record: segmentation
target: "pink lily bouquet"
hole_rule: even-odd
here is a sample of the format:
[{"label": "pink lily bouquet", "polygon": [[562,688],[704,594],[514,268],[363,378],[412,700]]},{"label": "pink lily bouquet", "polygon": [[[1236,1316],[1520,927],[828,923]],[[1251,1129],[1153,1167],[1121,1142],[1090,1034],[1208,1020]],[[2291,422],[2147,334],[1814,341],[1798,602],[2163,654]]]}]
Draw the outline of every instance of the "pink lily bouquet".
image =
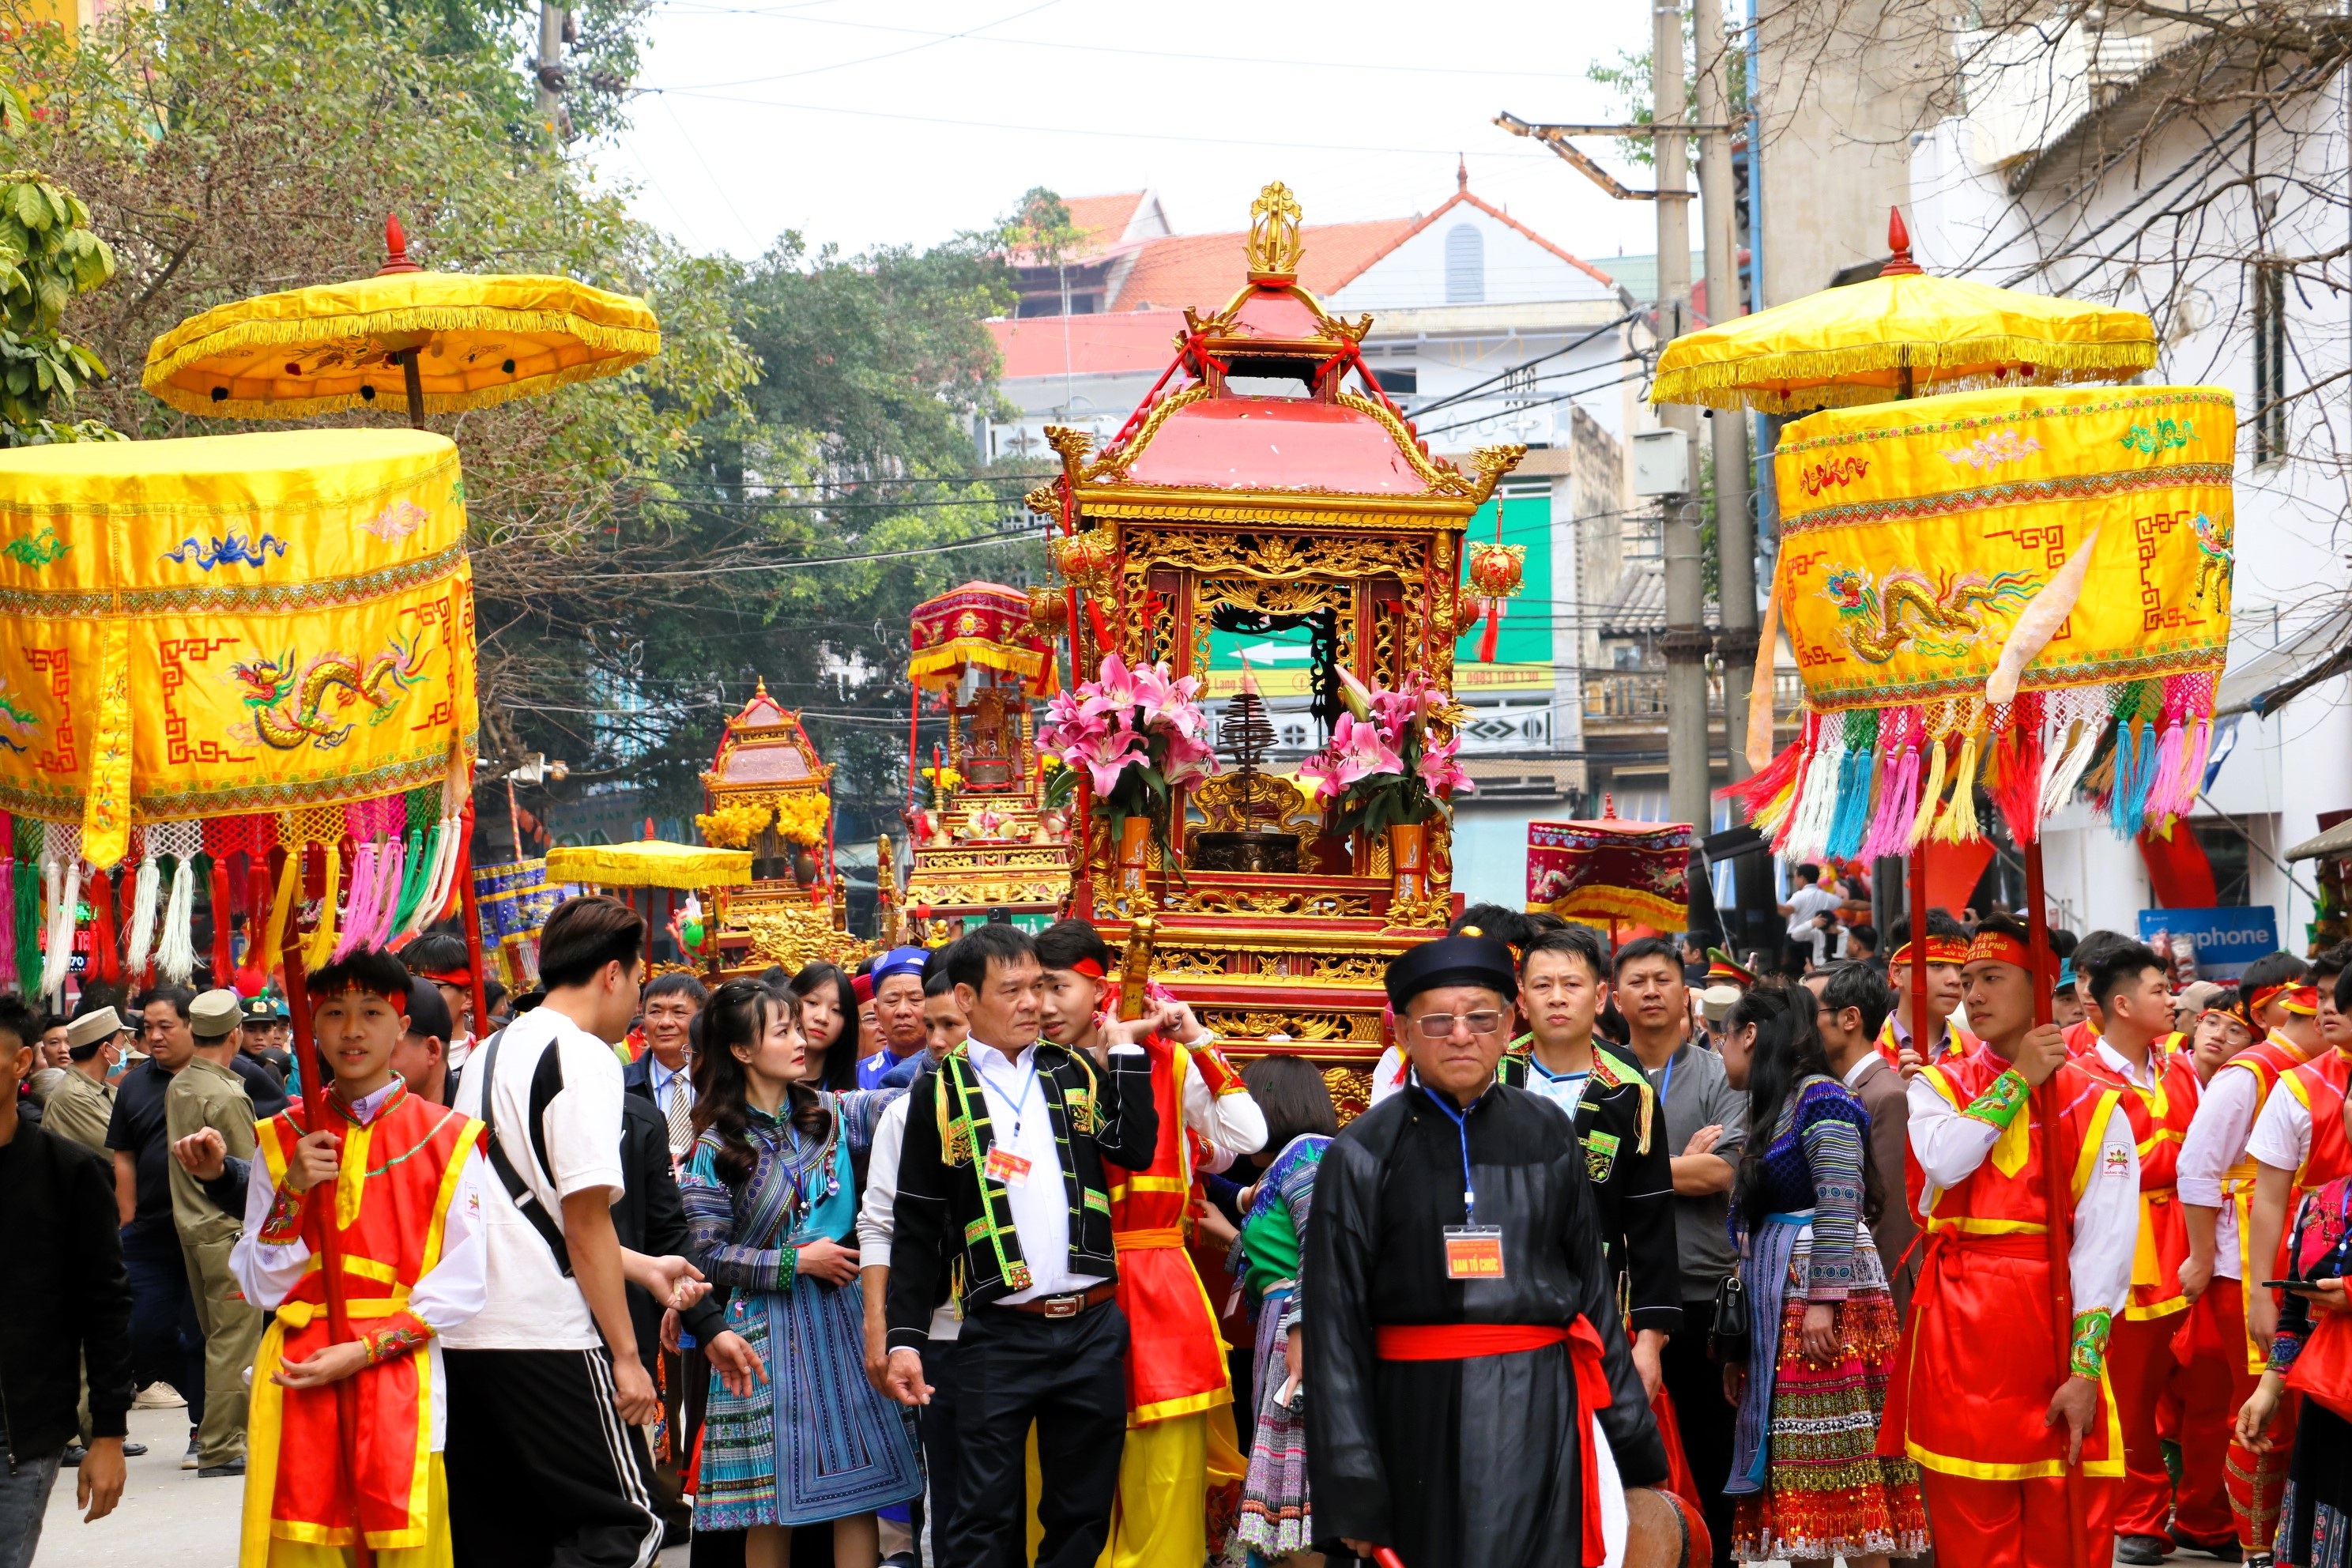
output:
[{"label": "pink lily bouquet", "polygon": [[1195,697],[1201,683],[1193,677],[1173,677],[1166,662],[1131,668],[1114,652],[1104,656],[1097,677],[1052,697],[1037,738],[1040,748],[1058,755],[1068,768],[1085,768],[1114,840],[1129,816],[1149,816],[1165,848],[1172,789],[1218,772],[1218,761],[1206,738],[1207,720]]},{"label": "pink lily bouquet", "polygon": [[1425,676],[1414,674],[1398,690],[1372,690],[1345,670],[1339,673],[1348,710],[1338,719],[1328,746],[1302,763],[1297,777],[1322,801],[1336,804],[1332,829],[1343,833],[1360,830],[1374,839],[1391,826],[1419,824],[1450,813],[1449,798],[1475,787],[1456,760],[1460,738],[1432,739],[1431,726],[1446,699]]}]

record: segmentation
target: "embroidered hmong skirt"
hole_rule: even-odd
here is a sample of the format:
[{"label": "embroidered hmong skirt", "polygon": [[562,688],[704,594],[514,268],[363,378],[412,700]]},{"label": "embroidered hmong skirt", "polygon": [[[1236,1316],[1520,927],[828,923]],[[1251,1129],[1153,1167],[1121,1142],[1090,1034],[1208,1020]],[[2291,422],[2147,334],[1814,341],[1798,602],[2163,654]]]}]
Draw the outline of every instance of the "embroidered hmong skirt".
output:
[{"label": "embroidered hmong skirt", "polygon": [[1304,1394],[1294,1395],[1287,1409],[1275,1402],[1288,1378],[1283,1323],[1294,1289],[1285,1289],[1269,1293],[1261,1305],[1255,1344],[1257,1410],[1235,1539],[1249,1548],[1253,1563],[1307,1550],[1313,1533],[1307,1486]]},{"label": "embroidered hmong skirt", "polygon": [[861,1297],[857,1286],[837,1287],[801,1275],[786,1294],[736,1294],[728,1305],[729,1326],[760,1352],[768,1378],[740,1399],[713,1373],[705,1419],[695,1522],[697,1531],[813,1524],[856,1514],[919,1496],[923,1484],[908,1418],[901,1407],[876,1392],[865,1376]]},{"label": "embroidered hmong skirt", "polygon": [[1780,1330],[1775,1380],[1766,1436],[1767,1472],[1762,1490],[1737,1499],[1733,1554],[1745,1562],[1916,1555],[1927,1544],[1916,1465],[1907,1458],[1877,1457],[1874,1451],[1901,1328],[1875,1248],[1858,1226],[1854,1252],[1856,1279],[1838,1315],[1844,1344],[1835,1365],[1811,1363],[1801,1347],[1809,1282],[1810,1227],[1791,1253]]},{"label": "embroidered hmong skirt", "polygon": [[2307,1396],[2301,1401],[2288,1479],[2282,1499],[2273,1560],[2279,1568],[2346,1568],[2352,1563],[2352,1425]]}]

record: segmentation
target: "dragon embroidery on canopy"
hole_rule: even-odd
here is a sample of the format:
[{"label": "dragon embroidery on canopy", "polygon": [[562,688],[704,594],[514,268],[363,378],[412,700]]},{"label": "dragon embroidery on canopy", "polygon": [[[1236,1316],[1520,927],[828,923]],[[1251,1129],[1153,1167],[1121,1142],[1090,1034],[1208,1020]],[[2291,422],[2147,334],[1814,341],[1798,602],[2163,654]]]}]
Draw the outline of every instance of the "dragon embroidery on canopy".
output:
[{"label": "dragon embroidery on canopy", "polygon": [[1840,566],[1828,574],[1822,591],[1834,605],[1846,645],[1861,658],[1872,664],[1885,664],[1908,645],[1916,656],[1960,657],[1990,630],[1993,616],[2012,617],[2031,600],[2040,583],[2030,574],[2019,572],[1941,574],[1935,579],[1914,568],[1893,569],[1874,584],[1867,569]]},{"label": "dragon embroidery on canopy", "polygon": [[2216,614],[2226,615],[2230,611],[2233,565],[2233,522],[2226,517],[2215,521],[2200,511],[2195,516],[2193,527],[2194,540],[2200,555],[2193,602],[2201,606],[2210,600]]},{"label": "dragon embroidery on canopy", "polygon": [[371,727],[391,717],[404,694],[414,685],[425,661],[419,639],[394,637],[388,650],[365,660],[329,651],[310,660],[297,672],[298,655],[290,654],[232,665],[228,675],[242,685],[241,699],[251,713],[254,739],[276,750],[296,750],[308,743],[322,751],[340,745],[356,727],[344,717],[362,707]]}]

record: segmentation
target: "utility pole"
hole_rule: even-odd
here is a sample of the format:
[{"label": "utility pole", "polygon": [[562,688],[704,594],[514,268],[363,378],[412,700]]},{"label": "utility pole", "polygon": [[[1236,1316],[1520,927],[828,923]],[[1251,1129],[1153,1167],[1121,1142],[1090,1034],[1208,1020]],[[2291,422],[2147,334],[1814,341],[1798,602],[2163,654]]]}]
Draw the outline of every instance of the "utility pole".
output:
[{"label": "utility pole", "polygon": [[540,36],[536,71],[538,111],[558,146],[569,140],[568,118],[562,97],[564,81],[562,56],[567,25],[567,8],[550,0],[543,0],[540,9]]},{"label": "utility pole", "polygon": [[[1724,690],[1728,779],[1737,782],[1749,775],[1745,749],[1759,622],[1756,601],[1754,520],[1749,506],[1746,423],[1741,410],[1717,410],[1709,420],[1716,507],[1721,634],[1717,641]],[[1720,0],[1692,0],[1697,72],[1698,118],[1704,125],[1700,180],[1708,315],[1713,324],[1741,315],[1733,189],[1731,114],[1727,79],[1731,51],[1722,26]],[[1738,907],[1743,920],[1771,907],[1769,862],[1754,856],[1740,858]]]},{"label": "utility pole", "polygon": [[[1702,834],[1711,827],[1706,658],[1712,642],[1704,624],[1702,531],[1695,493],[1686,492],[1661,497],[1666,626],[1662,642],[1668,667],[1666,683],[1669,811],[1673,818],[1689,822]],[[1683,12],[1678,0],[1654,0],[1653,79],[1657,233],[1657,335],[1662,345],[1689,329],[1689,200]],[[1670,405],[1658,410],[1662,423],[1695,438],[1698,421],[1695,408]]]}]

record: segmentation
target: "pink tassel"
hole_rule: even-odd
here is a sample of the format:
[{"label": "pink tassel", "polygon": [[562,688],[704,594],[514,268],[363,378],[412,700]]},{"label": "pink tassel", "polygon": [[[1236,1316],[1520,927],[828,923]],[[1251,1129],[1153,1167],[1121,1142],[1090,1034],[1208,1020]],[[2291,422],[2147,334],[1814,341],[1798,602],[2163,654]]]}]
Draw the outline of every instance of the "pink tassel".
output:
[{"label": "pink tassel", "polygon": [[2149,788],[2145,815],[2150,826],[2159,826],[2183,811],[2178,795],[2188,749],[2181,726],[2175,721],[2166,726],[2159,744],[2154,781]]},{"label": "pink tassel", "polygon": [[351,883],[341,935],[332,952],[332,961],[340,963],[362,943],[373,929],[378,885],[379,845],[370,842],[356,848]]},{"label": "pink tassel", "polygon": [[2213,727],[2210,717],[2200,716],[2194,721],[2194,733],[2189,762],[2184,770],[2181,784],[2181,815],[2185,815],[2201,791],[2210,752]]}]

